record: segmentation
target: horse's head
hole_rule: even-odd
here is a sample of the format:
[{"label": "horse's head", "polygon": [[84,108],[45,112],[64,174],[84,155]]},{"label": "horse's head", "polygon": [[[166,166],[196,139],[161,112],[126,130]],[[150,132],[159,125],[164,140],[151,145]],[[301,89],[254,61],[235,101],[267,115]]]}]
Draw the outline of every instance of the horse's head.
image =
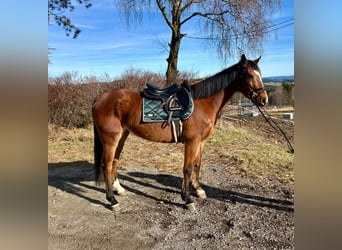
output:
[{"label": "horse's head", "polygon": [[258,66],[258,63],[261,57],[260,57],[255,60],[247,60],[246,56],[243,54],[239,63],[240,69],[239,76],[240,74],[240,81],[242,82],[240,90],[244,95],[252,100],[252,102],[259,106],[264,106],[268,101],[268,96],[266,91],[264,87],[261,75],[261,72]]}]

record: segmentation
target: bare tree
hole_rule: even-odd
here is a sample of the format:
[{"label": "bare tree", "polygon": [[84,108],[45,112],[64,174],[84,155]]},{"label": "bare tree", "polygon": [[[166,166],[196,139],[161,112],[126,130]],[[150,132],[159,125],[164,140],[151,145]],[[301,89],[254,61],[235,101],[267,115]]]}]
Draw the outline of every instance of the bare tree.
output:
[{"label": "bare tree", "polygon": [[274,91],[269,94],[269,103],[273,105],[275,105],[280,107],[284,105],[285,104],[285,100],[284,89],[282,85],[277,85]]},{"label": "bare tree", "polygon": [[287,82],[283,82],[282,85],[283,90],[284,94],[285,104],[290,105],[294,107],[294,84],[292,83]]},{"label": "bare tree", "polygon": [[217,51],[218,56],[225,61],[229,57],[245,52],[261,52],[263,43],[269,29],[272,25],[271,18],[274,10],[280,6],[281,0],[116,0],[120,8],[125,14],[127,18],[128,24],[132,21],[138,23],[142,21],[145,14],[153,13],[153,11],[159,10],[172,33],[169,45],[169,55],[167,59],[168,66],[166,73],[167,83],[171,84],[176,81],[178,72],[177,67],[178,61],[178,57],[181,41],[187,34],[180,32],[183,25],[193,21],[193,27],[198,27],[198,32],[202,37],[190,37],[188,38],[206,39]]}]

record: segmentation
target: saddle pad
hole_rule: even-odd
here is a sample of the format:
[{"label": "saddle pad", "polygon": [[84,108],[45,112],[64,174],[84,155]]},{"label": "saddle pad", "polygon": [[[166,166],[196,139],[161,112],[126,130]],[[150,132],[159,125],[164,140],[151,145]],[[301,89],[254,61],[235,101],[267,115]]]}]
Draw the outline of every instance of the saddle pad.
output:
[{"label": "saddle pad", "polygon": [[166,120],[167,120],[168,117],[166,112],[164,112],[162,102],[161,100],[153,100],[143,97],[143,116],[142,118],[143,122],[162,122]]},{"label": "saddle pad", "polygon": [[[161,100],[153,100],[143,97],[142,114],[142,121],[145,122],[164,122],[168,120],[168,116],[167,112],[164,111],[163,104]],[[185,120],[189,118],[192,115],[194,106],[193,103],[192,98],[187,106],[186,110],[183,111],[182,114],[176,117],[172,117],[171,121]]]}]

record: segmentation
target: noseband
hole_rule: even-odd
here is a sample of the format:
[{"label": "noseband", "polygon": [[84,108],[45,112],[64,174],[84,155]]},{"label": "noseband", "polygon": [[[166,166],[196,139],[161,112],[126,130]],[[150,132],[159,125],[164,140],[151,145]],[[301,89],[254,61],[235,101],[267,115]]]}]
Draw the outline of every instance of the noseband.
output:
[{"label": "noseband", "polygon": [[264,87],[257,88],[255,89],[251,87],[249,83],[248,84],[249,90],[248,97],[254,102],[256,102],[257,97],[259,97],[261,93],[262,92],[264,91]]}]

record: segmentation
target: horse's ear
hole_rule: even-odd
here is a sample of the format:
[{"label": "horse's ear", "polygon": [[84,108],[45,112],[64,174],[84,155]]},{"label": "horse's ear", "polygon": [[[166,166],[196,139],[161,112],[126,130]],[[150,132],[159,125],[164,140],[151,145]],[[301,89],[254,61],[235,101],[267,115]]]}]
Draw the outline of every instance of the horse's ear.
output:
[{"label": "horse's ear", "polygon": [[254,61],[255,64],[259,64],[258,63],[261,58],[261,56],[255,60]]},{"label": "horse's ear", "polygon": [[245,55],[246,54],[242,54],[240,62],[243,67],[246,67],[248,63],[248,61]]}]

